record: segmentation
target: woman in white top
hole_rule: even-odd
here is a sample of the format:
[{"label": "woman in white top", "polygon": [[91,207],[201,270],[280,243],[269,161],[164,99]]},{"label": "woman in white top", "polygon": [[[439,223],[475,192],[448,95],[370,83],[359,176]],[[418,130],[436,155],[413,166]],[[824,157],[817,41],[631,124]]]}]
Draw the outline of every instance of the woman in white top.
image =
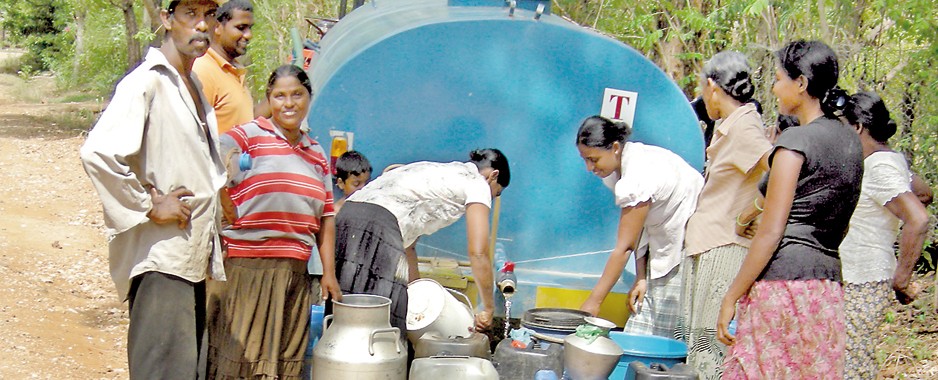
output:
[{"label": "woman in white top", "polygon": [[636,278],[629,293],[631,316],[625,327],[625,332],[673,337],[680,312],[681,281],[680,268],[686,222],[694,211],[699,193],[703,185],[703,177],[679,156],[663,148],[627,141],[632,129],[627,124],[613,121],[600,116],[592,116],[583,121],[577,134],[577,147],[589,170],[599,177],[615,193],[615,202],[621,209],[616,245],[610,255],[602,275],[581,309],[594,315],[598,314],[601,304],[619,278],[632,252],[636,252]]},{"label": "woman in white top", "polygon": [[[911,173],[903,156],[890,148],[887,141],[896,131],[896,125],[890,118],[889,112],[879,96],[870,92],[862,92],[852,96],[844,111],[847,121],[858,130],[865,158],[860,198],[849,223],[849,230],[840,247],[844,288],[847,339],[846,348],[845,379],[876,379],[879,369],[875,358],[876,332],[893,295],[903,304],[911,302],[916,293],[910,285],[911,274],[921,253],[927,228],[928,216],[924,207],[911,190]],[[901,221],[903,225],[899,246],[900,250],[898,266],[894,248]]]},{"label": "woman in white top", "polygon": [[421,162],[407,164],[385,173],[349,197],[337,217],[336,256],[335,270],[342,292],[381,295],[391,299],[391,325],[400,328],[402,333],[406,332],[407,300],[406,287],[410,280],[417,278],[417,256],[405,252],[405,248],[412,246],[419,236],[431,234],[455,222],[466,214],[468,253],[473,274],[481,296],[483,309],[475,315],[477,329],[486,329],[491,325],[494,308],[492,268],[487,250],[489,235],[489,214],[492,200],[509,184],[510,174],[507,159],[498,149],[479,149],[470,153],[470,161],[445,163]]}]

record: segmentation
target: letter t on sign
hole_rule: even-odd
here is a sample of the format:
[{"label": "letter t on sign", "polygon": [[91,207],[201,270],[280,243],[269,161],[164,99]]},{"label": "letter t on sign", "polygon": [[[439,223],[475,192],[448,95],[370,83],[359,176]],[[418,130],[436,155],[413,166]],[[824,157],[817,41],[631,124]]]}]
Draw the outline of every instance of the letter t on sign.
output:
[{"label": "letter t on sign", "polygon": [[623,121],[633,126],[634,117],[636,108],[638,93],[634,92],[609,88],[604,89],[602,108],[600,114],[605,117],[619,121]]}]

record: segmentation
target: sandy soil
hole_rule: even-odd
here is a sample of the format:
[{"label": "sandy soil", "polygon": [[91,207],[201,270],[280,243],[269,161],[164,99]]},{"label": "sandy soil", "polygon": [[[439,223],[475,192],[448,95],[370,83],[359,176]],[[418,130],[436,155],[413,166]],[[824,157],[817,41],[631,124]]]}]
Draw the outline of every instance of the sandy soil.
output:
[{"label": "sandy soil", "polygon": [[125,340],[127,321],[126,304],[120,303],[108,274],[107,253],[100,204],[80,165],[77,152],[82,140],[80,132],[61,123],[63,116],[81,109],[91,112],[101,106],[93,103],[51,104],[30,94],[54,94],[53,78],[37,78],[26,82],[14,76],[0,74],[0,185],[0,260],[0,337],[0,379],[111,379],[127,377]]}]

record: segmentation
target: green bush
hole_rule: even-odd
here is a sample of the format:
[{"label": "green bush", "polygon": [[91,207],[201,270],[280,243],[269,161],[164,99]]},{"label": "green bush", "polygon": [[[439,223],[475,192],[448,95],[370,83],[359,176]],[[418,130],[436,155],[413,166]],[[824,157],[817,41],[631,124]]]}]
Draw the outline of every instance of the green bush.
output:
[{"label": "green bush", "polygon": [[[127,69],[126,56],[127,57],[125,31],[122,14],[113,5],[87,12],[84,21],[83,54],[76,56],[74,43],[69,44],[67,58],[60,61],[54,68],[58,75],[60,87],[86,89],[102,95],[108,95]],[[77,31],[73,21],[67,34],[68,40],[74,42],[78,38]]]},{"label": "green bush", "polygon": [[50,69],[58,60],[63,59],[62,51],[67,42],[63,34],[65,23],[71,12],[66,3],[61,0],[6,0],[0,4],[0,11],[3,15],[2,26],[7,32],[11,43],[26,50],[25,54],[21,57],[19,70],[25,75],[29,75]]}]

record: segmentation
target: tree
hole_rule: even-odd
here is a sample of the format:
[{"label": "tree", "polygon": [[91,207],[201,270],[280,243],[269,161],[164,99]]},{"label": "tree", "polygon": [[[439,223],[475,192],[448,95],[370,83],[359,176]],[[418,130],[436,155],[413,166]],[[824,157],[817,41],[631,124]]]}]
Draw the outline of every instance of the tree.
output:
[{"label": "tree", "polygon": [[134,10],[134,0],[108,0],[112,5],[116,7],[122,12],[125,29],[127,55],[126,57],[128,70],[136,66],[142,59],[142,49],[137,39],[139,29],[137,19]]},{"label": "tree", "polygon": [[65,24],[61,18],[69,13],[64,4],[58,0],[7,0],[0,3],[0,11],[4,16],[2,20],[2,26],[12,43],[25,47],[27,51],[22,60],[22,70],[26,72],[36,72],[48,69],[61,52],[64,42],[62,36]]}]

